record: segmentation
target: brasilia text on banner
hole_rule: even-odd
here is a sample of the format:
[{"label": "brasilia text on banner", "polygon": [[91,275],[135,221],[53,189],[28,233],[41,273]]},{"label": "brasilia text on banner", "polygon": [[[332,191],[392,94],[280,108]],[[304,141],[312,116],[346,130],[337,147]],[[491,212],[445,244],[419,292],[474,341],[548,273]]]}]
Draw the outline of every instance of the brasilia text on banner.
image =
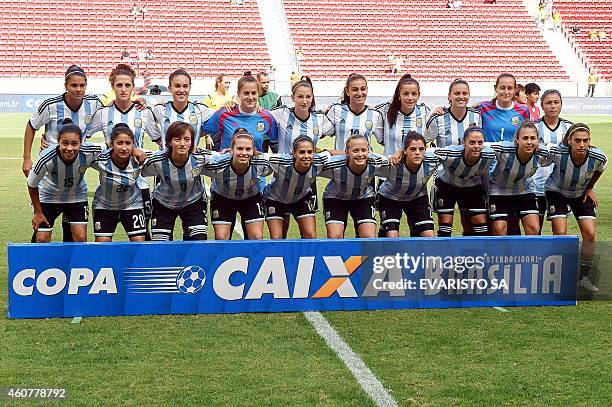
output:
[{"label": "brasilia text on banner", "polygon": [[576,283],[579,243],[577,237],[515,237],[412,239],[371,239],[268,241],[125,243],[9,244],[9,318],[32,318],[161,314],[280,312],[315,310],[362,310],[491,306],[570,305],[576,304]]}]

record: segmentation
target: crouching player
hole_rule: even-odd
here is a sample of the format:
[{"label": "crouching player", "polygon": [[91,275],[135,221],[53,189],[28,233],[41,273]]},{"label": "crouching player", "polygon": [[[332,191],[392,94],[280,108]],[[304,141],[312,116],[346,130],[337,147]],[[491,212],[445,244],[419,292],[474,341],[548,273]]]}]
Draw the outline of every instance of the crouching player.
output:
[{"label": "crouching player", "polygon": [[550,155],[554,165],[553,171],[546,182],[546,198],[548,206],[548,218],[552,223],[553,235],[567,235],[567,216],[571,210],[576,217],[583,241],[580,256],[580,263],[579,286],[586,290],[594,292],[598,290],[589,277],[594,254],[596,208],[599,204],[599,200],[593,190],[594,186],[607,166],[607,156],[600,150],[590,145],[590,130],[588,126],[582,123],[576,123],[569,128],[564,137],[562,143],[550,147]]},{"label": "crouching player", "polygon": [[431,150],[427,152],[425,138],[417,132],[411,131],[403,138],[403,159],[398,166],[383,166],[376,171],[376,175],[387,178],[379,187],[377,199],[379,211],[381,215],[381,227],[388,237],[399,237],[399,229],[402,211],[406,214],[411,236],[433,237],[434,224],[429,203],[427,191],[427,183],[429,179],[435,172],[440,160]]},{"label": "crouching player", "polygon": [[73,242],[85,242],[87,238],[88,208],[87,193],[87,187],[84,177],[85,170],[102,151],[102,146],[82,142],[82,130],[69,119],[64,119],[58,134],[57,144],[47,148],[40,154],[40,158],[28,176],[28,190],[34,210],[32,224],[35,234],[36,242],[43,243],[50,242],[55,219],[62,213],[69,222]]},{"label": "crouching player", "polygon": [[434,151],[442,162],[441,170],[436,175],[433,197],[433,206],[438,215],[439,228],[437,233],[439,237],[451,237],[455,203],[458,204],[460,210],[466,210],[471,221],[473,229],[473,236],[484,236],[488,234],[487,219],[487,211],[484,186],[486,185],[489,168],[495,159],[495,153],[488,147],[484,146],[484,134],[482,128],[474,126],[465,130],[462,145],[453,145]]}]

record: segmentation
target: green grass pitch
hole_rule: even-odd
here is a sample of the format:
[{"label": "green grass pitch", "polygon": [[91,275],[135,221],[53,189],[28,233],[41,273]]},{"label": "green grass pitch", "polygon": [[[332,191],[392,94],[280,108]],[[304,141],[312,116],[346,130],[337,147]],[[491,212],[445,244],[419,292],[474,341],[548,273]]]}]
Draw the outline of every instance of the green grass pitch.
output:
[{"label": "green grass pitch", "polygon": [[[246,405],[361,406],[374,405],[348,370],[322,340],[301,313],[87,318],[79,324],[71,324],[69,319],[7,320],[7,260],[0,265],[0,387],[66,387],[69,397],[64,405]],[[401,405],[444,406],[452,405],[553,406],[612,406],[612,316],[610,303],[605,301],[580,302],[577,307],[538,307],[510,308],[506,314],[490,308],[353,312],[329,312],[324,315]],[[28,242],[31,235],[31,214],[25,180],[21,171],[22,137],[28,114],[0,114],[0,173],[0,217],[1,257],[7,259],[7,242]],[[601,201],[597,222],[598,242],[612,239],[612,175],[604,174],[596,189]],[[612,156],[612,116],[567,116],[569,120],[586,122],[592,127],[594,143]],[[610,294],[610,268],[599,264],[599,285]],[[88,172],[89,185],[96,185],[96,172]],[[318,215],[318,234],[324,237],[324,224]],[[571,234],[578,231],[572,218]],[[293,224],[289,235],[298,236]],[[115,239],[126,240],[121,231]]]}]

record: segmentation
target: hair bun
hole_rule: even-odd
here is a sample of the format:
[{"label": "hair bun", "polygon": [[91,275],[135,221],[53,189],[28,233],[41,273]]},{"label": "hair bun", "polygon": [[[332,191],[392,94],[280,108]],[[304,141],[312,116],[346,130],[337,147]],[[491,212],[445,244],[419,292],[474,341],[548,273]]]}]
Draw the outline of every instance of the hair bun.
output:
[{"label": "hair bun", "polygon": [[73,124],[75,123],[69,118],[64,118],[62,121],[62,126]]}]

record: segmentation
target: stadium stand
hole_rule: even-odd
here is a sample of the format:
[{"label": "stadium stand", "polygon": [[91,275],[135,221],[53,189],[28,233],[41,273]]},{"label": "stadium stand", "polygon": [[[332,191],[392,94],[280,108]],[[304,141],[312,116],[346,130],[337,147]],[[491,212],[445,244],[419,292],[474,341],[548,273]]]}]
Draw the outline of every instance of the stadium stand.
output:
[{"label": "stadium stand", "polygon": [[483,4],[482,0],[463,1],[461,9],[447,9],[445,1],[395,0],[368,1],[363,0],[283,0],[294,44],[305,52],[300,70],[314,78],[343,79],[353,72],[364,73],[368,78],[389,80],[393,78],[389,56],[405,56],[401,73],[408,72],[420,80],[439,81],[451,81],[459,76],[472,81],[491,81],[503,70],[517,74],[521,81],[568,80],[568,76],[543,39],[521,0],[501,0],[494,4]]},{"label": "stadium stand", "polygon": [[[46,0],[35,2],[24,0],[3,0],[0,15],[3,21],[0,31],[0,77],[62,77],[67,65],[78,63],[93,77],[106,77],[115,64],[120,62],[122,52],[126,48],[134,59],[137,53],[132,3],[121,0]],[[184,68],[196,78],[211,77],[222,71],[234,76],[240,76],[244,70],[268,69],[270,62],[256,1],[247,1],[243,6],[231,5],[229,0],[167,0],[163,2],[148,1],[144,24],[142,16],[138,16],[138,47],[140,51],[153,50],[155,58],[139,65],[147,68],[151,76],[165,76],[178,67]]]},{"label": "stadium stand", "polygon": [[[564,31],[589,67],[595,68],[602,77],[612,78],[612,0],[555,0],[554,6],[561,14]],[[591,30],[607,32],[607,36],[603,38],[591,39],[588,34]],[[580,31],[576,33],[572,32],[572,27],[577,27]]]}]

